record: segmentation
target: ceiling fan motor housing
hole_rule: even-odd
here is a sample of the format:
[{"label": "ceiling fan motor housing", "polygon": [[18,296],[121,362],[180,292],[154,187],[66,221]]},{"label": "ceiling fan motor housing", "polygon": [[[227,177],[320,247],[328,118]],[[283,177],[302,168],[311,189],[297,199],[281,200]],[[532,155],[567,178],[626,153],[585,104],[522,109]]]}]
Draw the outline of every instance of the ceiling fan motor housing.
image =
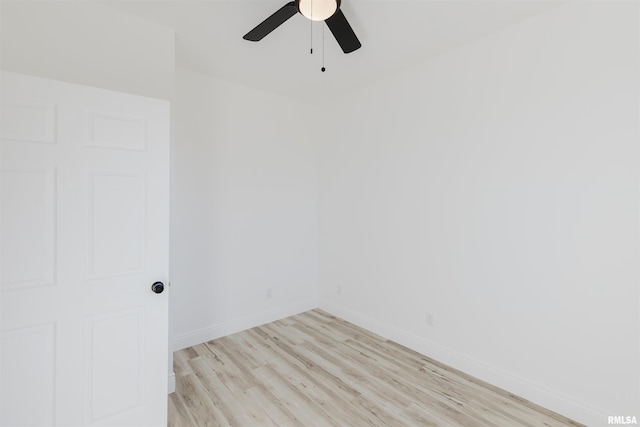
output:
[{"label": "ceiling fan motor housing", "polygon": [[336,11],[340,8],[341,0],[296,0],[296,5],[299,12],[301,14],[307,18],[314,21],[323,21],[334,15]]}]

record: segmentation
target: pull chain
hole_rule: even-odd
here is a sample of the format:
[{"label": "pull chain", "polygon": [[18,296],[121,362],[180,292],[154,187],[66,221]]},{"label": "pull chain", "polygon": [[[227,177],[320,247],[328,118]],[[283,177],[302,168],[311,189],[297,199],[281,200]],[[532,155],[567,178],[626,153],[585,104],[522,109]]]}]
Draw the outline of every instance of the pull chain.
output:
[{"label": "pull chain", "polygon": [[[314,20],[310,19],[310,54],[313,54],[313,21]],[[311,0],[311,18],[313,18],[313,0]]]},{"label": "pull chain", "polygon": [[324,72],[326,71],[325,64],[325,27],[326,25],[323,21],[322,30],[322,66],[321,71]]}]

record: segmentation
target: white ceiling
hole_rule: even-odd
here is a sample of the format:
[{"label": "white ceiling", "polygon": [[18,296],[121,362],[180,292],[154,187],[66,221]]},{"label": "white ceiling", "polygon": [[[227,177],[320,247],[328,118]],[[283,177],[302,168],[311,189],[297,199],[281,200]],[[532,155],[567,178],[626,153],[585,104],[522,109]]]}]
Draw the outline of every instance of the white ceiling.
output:
[{"label": "white ceiling", "polygon": [[314,55],[309,54],[311,32],[310,21],[298,14],[259,42],[244,41],[242,36],[287,2],[287,0],[234,0],[230,1],[210,0],[136,0],[106,0],[102,3],[153,22],[173,28],[176,34],[177,61],[179,66],[276,93],[308,103],[318,104],[334,98],[345,92],[378,79],[448,50],[485,36],[557,5],[558,1],[530,0],[422,0],[418,1],[398,0],[342,0],[342,9],[362,44],[362,48],[350,54],[344,55],[329,31],[325,30],[325,62],[327,71],[322,74],[322,24],[316,22],[313,29]]}]

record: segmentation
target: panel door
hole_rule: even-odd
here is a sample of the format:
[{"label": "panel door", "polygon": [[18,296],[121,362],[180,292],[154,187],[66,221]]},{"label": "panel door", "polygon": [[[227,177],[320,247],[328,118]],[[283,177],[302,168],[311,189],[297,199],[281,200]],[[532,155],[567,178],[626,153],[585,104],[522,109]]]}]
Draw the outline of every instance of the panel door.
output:
[{"label": "panel door", "polygon": [[1,79],[0,243],[0,336],[0,426],[166,426],[168,333],[168,292],[153,293],[150,286],[157,281],[167,284],[168,273],[169,163],[169,102],[5,72]]}]

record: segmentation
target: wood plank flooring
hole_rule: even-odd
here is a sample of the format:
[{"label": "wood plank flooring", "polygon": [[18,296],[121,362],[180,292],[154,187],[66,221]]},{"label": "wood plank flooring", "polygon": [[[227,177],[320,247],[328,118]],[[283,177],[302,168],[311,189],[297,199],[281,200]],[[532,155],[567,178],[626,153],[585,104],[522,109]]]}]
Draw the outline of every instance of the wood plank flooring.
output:
[{"label": "wood plank flooring", "polygon": [[527,426],[581,426],[575,422],[437,362],[429,358],[319,310],[304,313],[176,352],[174,358],[177,391],[169,396],[169,427],[240,426],[485,426],[504,427]]}]

